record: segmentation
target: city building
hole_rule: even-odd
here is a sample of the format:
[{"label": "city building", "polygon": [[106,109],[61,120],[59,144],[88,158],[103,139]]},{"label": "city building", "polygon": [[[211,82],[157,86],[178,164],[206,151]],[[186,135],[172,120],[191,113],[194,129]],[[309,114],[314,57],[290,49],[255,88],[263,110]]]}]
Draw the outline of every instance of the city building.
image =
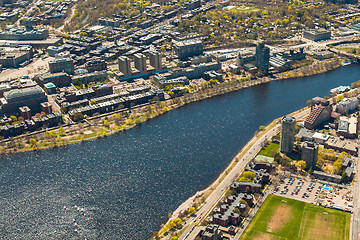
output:
[{"label": "city building", "polygon": [[41,112],[45,112],[43,113],[48,114],[52,113],[52,105],[48,102],[43,102],[39,105],[41,105]]},{"label": "city building", "polygon": [[289,59],[289,55],[285,53],[276,53],[272,54],[269,60],[269,64],[275,68],[284,68],[290,66],[291,62],[293,62]]},{"label": "city building", "polygon": [[327,40],[331,38],[331,31],[330,31],[323,29],[311,29],[309,30],[304,30],[303,33],[303,37],[310,40],[315,41]]},{"label": "city building", "polygon": [[99,25],[112,27],[113,28],[118,28],[120,25],[120,20],[109,19],[103,18],[99,18]]},{"label": "city building", "polygon": [[306,162],[306,166],[307,168],[314,167],[316,166],[318,155],[318,144],[308,141],[302,144],[302,150],[301,159],[305,161]]},{"label": "city building", "polygon": [[264,42],[262,42],[258,44],[256,48],[255,59],[256,67],[260,70],[265,74],[267,74],[269,69],[270,50],[270,48],[266,46]]},{"label": "city building", "polygon": [[210,224],[206,226],[205,230],[200,230],[199,234],[196,236],[195,240],[223,240],[222,233],[220,230],[218,225],[214,224]]},{"label": "city building", "polygon": [[342,151],[349,153],[349,154],[357,156],[358,151],[358,147],[356,142],[348,140],[349,139],[344,139],[344,137],[331,137],[325,142],[324,147],[327,149],[332,149],[336,150],[340,152],[344,152]]},{"label": "city building", "polygon": [[0,40],[43,40],[48,38],[49,36],[49,31],[46,29],[40,29],[20,28],[15,28],[11,27],[4,30],[5,31],[0,32]]},{"label": "city building", "polygon": [[309,115],[306,119],[304,123],[304,126],[308,129],[313,130],[311,129],[315,129],[327,121],[331,120],[332,110],[332,106],[329,102],[328,100],[318,97],[316,97],[312,99],[311,106],[311,111]]},{"label": "city building", "polygon": [[29,107],[25,106],[19,108],[20,114],[20,116],[24,118],[24,120],[32,119],[31,118],[31,111]]},{"label": "city building", "polygon": [[50,73],[55,73],[64,72],[70,75],[73,75],[74,73],[74,63],[72,59],[68,58],[55,58],[54,60],[49,62],[49,69]]},{"label": "city building", "polygon": [[154,71],[158,71],[162,70],[162,64],[161,55],[160,53],[155,51],[151,51],[149,55],[150,55],[149,60],[150,58],[150,65],[156,70]]},{"label": "city building", "polygon": [[358,97],[350,97],[352,98],[348,98],[344,99],[336,104],[335,109],[336,107],[336,111],[342,114],[348,113],[347,114],[353,113],[357,108],[360,103],[360,101]]},{"label": "city building", "polygon": [[204,52],[203,51],[202,41],[198,39],[193,39],[189,40],[179,41],[175,43],[175,50],[180,60],[182,61],[186,60],[190,57],[192,57],[200,55]]},{"label": "city building", "polygon": [[338,134],[347,138],[356,138],[357,134],[357,126],[358,122],[356,117],[352,116],[353,117],[340,116],[339,122],[338,125]]},{"label": "city building", "polygon": [[147,72],[146,57],[145,55],[141,53],[138,53],[134,55],[134,61],[135,69],[137,69],[141,75],[142,74],[143,74]]},{"label": "city building", "polygon": [[85,63],[85,69],[90,73],[96,71],[108,70],[107,69],[107,65],[105,61],[106,60],[98,59],[94,59],[89,61]]},{"label": "city building", "polygon": [[70,77],[67,73],[63,72],[59,72],[57,73],[49,73],[39,76],[35,77],[35,81],[41,86],[43,87],[46,83],[52,82],[54,84],[58,87],[70,86],[71,82],[71,78]]},{"label": "city building", "polygon": [[47,102],[47,97],[45,93],[40,86],[35,86],[27,88],[19,89],[14,89],[4,93],[4,97],[0,99],[0,104],[2,108],[4,114],[6,115],[17,112],[20,107],[24,106],[28,106],[32,112],[40,112],[41,108],[40,107],[40,103]]},{"label": "city building", "polygon": [[239,51],[237,55],[236,62],[236,63],[238,67],[243,66],[245,64],[255,61],[255,55],[254,51],[251,51],[246,49],[242,49],[240,50]]},{"label": "city building", "polygon": [[52,95],[50,94],[55,94],[56,92],[56,86],[55,84],[51,82],[48,82],[44,84],[44,89],[47,94]]},{"label": "city building", "polygon": [[334,174],[324,172],[320,171],[316,171],[316,169],[313,173],[313,176],[318,179],[331,182],[340,183],[341,183],[341,176]]},{"label": "city building", "polygon": [[3,68],[18,68],[23,66],[27,64],[25,63],[30,63],[30,61],[33,55],[33,50],[31,46],[27,45],[21,45],[19,46],[4,46],[0,48],[0,63]]},{"label": "city building", "polygon": [[131,63],[129,58],[125,56],[122,56],[118,58],[119,71],[125,76],[123,77],[127,77],[132,75],[131,67]]},{"label": "city building", "polygon": [[286,116],[282,119],[281,124],[281,132],[280,147],[280,151],[286,154],[291,154],[293,149],[295,132],[295,127],[296,121],[294,117],[288,116]]},{"label": "city building", "polygon": [[238,193],[251,192],[260,192],[263,185],[267,183],[270,179],[270,173],[275,167],[275,165],[267,162],[251,162],[246,166],[244,171],[251,171],[256,173],[256,174],[255,178],[251,181],[235,181],[231,184],[230,189],[233,190]]}]

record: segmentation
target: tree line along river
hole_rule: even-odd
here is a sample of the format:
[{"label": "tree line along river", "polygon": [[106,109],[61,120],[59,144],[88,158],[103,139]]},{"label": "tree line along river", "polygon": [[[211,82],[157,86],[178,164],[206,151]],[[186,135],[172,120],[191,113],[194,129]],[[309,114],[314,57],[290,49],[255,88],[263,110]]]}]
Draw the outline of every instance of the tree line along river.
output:
[{"label": "tree line along river", "polygon": [[349,65],[324,74],[303,78],[276,81],[256,86],[191,104],[151,120],[122,134],[54,149],[2,155],[0,163],[0,207],[2,211],[0,215],[0,239],[149,239],[154,231],[158,230],[161,224],[166,222],[168,213],[174,211],[180,204],[199,190],[206,188],[227,166],[240,149],[250,140],[260,125],[265,125],[277,118],[305,106],[307,100],[317,96],[330,95],[329,90],[340,85],[348,85],[360,79],[360,65]]}]

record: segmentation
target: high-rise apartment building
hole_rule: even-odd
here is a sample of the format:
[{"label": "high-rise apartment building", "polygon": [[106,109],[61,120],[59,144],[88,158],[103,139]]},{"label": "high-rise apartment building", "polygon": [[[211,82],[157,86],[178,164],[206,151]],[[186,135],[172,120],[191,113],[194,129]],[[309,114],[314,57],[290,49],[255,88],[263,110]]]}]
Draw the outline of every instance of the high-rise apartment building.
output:
[{"label": "high-rise apartment building", "polygon": [[308,141],[309,142],[304,142],[302,145],[302,151],[301,158],[306,162],[306,166],[307,168],[314,167],[316,166],[318,155],[318,144]]},{"label": "high-rise apartment building", "polygon": [[265,44],[266,43],[262,42],[258,44],[256,48],[256,52],[255,57],[256,67],[261,70],[264,74],[267,74],[269,69],[270,50],[269,47],[265,46]]},{"label": "high-rise apartment building", "polygon": [[118,58],[118,62],[119,70],[125,77],[131,76],[131,63],[129,58],[125,56],[122,56]]},{"label": "high-rise apartment building", "polygon": [[286,116],[282,119],[281,124],[281,132],[280,147],[280,151],[286,154],[290,154],[292,152],[294,143],[295,127],[295,125],[296,121],[294,117],[288,116]]}]

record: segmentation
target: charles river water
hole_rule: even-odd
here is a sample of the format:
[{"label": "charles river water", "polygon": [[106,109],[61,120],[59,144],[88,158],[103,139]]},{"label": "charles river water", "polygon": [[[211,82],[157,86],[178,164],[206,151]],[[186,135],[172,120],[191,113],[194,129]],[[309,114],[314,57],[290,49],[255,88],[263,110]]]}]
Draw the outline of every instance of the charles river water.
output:
[{"label": "charles river water", "polygon": [[274,119],[296,110],[306,105],[306,101],[316,96],[327,96],[332,88],[342,85],[348,85],[360,79],[360,65],[349,65],[327,73],[305,78],[276,81],[242,90],[188,105],[151,120],[123,134],[114,135],[106,138],[49,150],[2,155],[0,163],[0,239],[149,239],[162,223],[166,222],[169,212],[173,212],[180,204],[198,191],[204,189],[216,179],[242,147],[251,139],[260,125],[266,125]]}]

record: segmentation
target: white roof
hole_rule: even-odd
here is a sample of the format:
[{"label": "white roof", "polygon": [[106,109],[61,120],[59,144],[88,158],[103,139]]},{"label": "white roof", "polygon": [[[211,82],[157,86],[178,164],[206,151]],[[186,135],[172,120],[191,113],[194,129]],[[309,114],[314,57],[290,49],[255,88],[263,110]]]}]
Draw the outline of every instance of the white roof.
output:
[{"label": "white roof", "polygon": [[320,139],[326,141],[329,137],[329,135],[322,133],[316,132],[313,136],[314,139]]}]

